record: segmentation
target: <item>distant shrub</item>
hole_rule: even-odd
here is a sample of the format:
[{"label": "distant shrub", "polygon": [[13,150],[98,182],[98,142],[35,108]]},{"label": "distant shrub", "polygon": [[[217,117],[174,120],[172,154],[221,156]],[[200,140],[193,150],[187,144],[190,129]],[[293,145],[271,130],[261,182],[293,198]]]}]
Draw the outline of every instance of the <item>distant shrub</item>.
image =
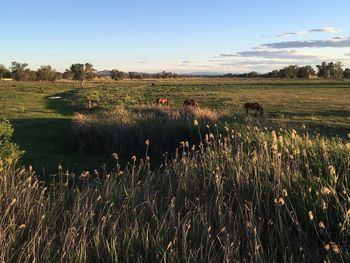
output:
[{"label": "distant shrub", "polygon": [[0,171],[4,169],[7,165],[10,165],[14,163],[20,158],[23,153],[16,144],[15,144],[10,141],[14,131],[12,126],[9,121],[5,120],[1,121],[0,122]]}]

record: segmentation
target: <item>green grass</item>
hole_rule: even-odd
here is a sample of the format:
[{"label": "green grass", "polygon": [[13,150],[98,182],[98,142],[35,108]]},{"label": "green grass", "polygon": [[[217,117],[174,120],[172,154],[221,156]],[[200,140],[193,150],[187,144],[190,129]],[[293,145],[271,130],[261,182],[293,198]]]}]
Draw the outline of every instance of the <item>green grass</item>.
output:
[{"label": "green grass", "polygon": [[[209,79],[159,81],[152,88],[147,81],[126,81],[110,83],[89,83],[83,88],[75,88],[72,83],[0,83],[1,116],[10,119],[15,129],[14,139],[26,152],[21,162],[35,166],[20,167],[4,164],[0,170],[0,262],[188,262],[350,262],[350,246],[350,142],[347,134],[350,129],[349,83],[344,81],[245,81]],[[266,112],[264,116],[246,115],[241,105],[248,101],[262,102]],[[204,108],[204,115],[194,110],[182,110],[182,101],[188,98],[197,99]],[[154,106],[156,97],[168,97],[173,105],[170,109]],[[98,99],[98,108],[91,110],[83,109],[87,99]],[[91,151],[76,152],[74,146],[78,141]],[[110,156],[112,151],[123,152],[123,147],[127,147],[122,161],[117,155]],[[13,148],[9,142],[1,145],[1,151]],[[48,100],[49,96],[61,95],[63,100]],[[170,148],[168,155],[159,156],[164,148]],[[5,124],[3,134],[11,134],[11,130]],[[155,156],[150,155],[155,147],[158,151]],[[150,144],[145,143],[145,138],[150,138]]]},{"label": "green grass", "polygon": [[135,157],[125,169],[120,167],[118,158],[114,160],[115,169],[109,172],[99,169],[90,173],[74,174],[61,169],[46,182],[38,181],[35,173],[30,169],[15,169],[11,167],[0,172],[0,262],[215,262],[350,262],[350,195],[349,191],[350,139],[315,137],[292,130],[272,130],[250,126],[241,128],[228,126],[224,134],[202,134],[202,144],[194,146],[184,143],[173,159],[164,160],[162,167],[152,166],[147,155],[142,161]]},{"label": "green grass", "polygon": [[[74,112],[82,111],[87,99],[98,99],[101,110],[109,110],[121,105],[129,107],[141,104],[154,104],[157,97],[168,97],[172,105],[182,107],[183,100],[187,98],[194,98],[203,106],[215,109],[225,109],[231,111],[233,116],[240,116],[245,119],[242,106],[246,101],[257,101],[263,104],[266,113],[264,117],[258,119],[265,125],[275,125],[299,127],[303,124],[323,134],[346,136],[350,128],[350,83],[345,81],[317,81],[245,80],[207,79],[183,79],[178,80],[155,80],[156,87],[149,86],[152,81],[141,81],[99,82],[87,83],[86,87],[80,88],[73,87],[74,83],[59,83],[37,82],[26,83],[16,82],[0,82],[0,117],[9,119],[14,125],[15,129],[14,141],[20,145],[26,152],[22,161],[25,165],[30,163],[40,170],[55,170],[60,162],[69,167],[79,169],[97,166],[108,159],[109,153],[96,155],[72,152],[71,133],[71,122]],[[60,95],[64,99],[55,101],[46,98],[55,95]],[[256,118],[251,115],[248,120]]]}]

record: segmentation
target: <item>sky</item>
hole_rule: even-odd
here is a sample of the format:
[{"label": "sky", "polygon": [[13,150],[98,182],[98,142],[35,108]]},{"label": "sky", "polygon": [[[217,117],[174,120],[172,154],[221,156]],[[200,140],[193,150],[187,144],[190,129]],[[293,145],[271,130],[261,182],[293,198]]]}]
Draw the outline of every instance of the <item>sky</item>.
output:
[{"label": "sky", "polygon": [[345,67],[350,67],[350,0],[319,1],[297,0],[181,0],[174,1],[162,0],[130,0],[124,1],[114,0],[32,0],[0,1],[1,32],[0,37],[0,63],[8,67],[12,61],[28,63],[30,68],[35,69],[43,65],[51,65],[61,72],[74,63],[92,63],[97,70],[116,69],[127,71],[159,72],[163,70],[181,73],[204,72],[231,72],[235,73],[254,71],[263,73],[292,64],[315,66],[323,61],[341,61]]}]

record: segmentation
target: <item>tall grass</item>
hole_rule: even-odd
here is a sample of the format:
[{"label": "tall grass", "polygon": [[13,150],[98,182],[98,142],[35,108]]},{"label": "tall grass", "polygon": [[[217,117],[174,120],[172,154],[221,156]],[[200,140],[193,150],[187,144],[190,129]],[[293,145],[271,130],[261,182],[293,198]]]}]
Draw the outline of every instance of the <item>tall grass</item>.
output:
[{"label": "tall grass", "polygon": [[81,152],[98,153],[106,153],[117,152],[125,158],[136,154],[141,155],[144,151],[143,142],[148,139],[152,143],[148,153],[153,156],[159,156],[165,152],[170,152],[177,147],[178,143],[185,138],[193,143],[198,142],[198,137],[193,126],[194,119],[207,123],[212,123],[216,122],[226,114],[222,111],[215,111],[205,108],[198,108],[186,107],[180,108],[164,106],[138,106],[128,108],[118,107],[112,111],[104,111],[91,114],[83,114],[79,113],[74,116],[72,141],[75,149]]},{"label": "tall grass", "polygon": [[[299,134],[293,130],[270,131],[249,126],[240,130],[227,127],[225,133],[219,134],[214,127],[207,130],[197,146],[183,141],[172,159],[165,157],[162,166],[152,168],[148,154],[142,160],[134,156],[126,168],[121,170],[117,154],[112,155],[115,160],[115,169],[110,172],[104,170],[86,171],[80,175],[67,172],[62,167],[58,167],[58,172],[48,183],[40,182],[31,168],[23,169],[8,168],[0,173],[0,259],[6,262],[49,262],[53,261],[74,262],[223,262],[331,262],[349,262],[350,258],[350,209],[349,175],[350,165],[350,141],[337,138],[311,137],[307,134]],[[195,122],[195,129],[201,130],[202,122]],[[146,148],[153,146],[146,141]]]}]

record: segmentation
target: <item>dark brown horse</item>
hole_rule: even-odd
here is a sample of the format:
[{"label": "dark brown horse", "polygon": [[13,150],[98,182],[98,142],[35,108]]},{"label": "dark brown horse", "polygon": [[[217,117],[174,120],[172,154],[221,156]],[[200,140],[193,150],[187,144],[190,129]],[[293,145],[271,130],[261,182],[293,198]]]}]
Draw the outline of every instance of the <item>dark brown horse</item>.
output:
[{"label": "dark brown horse", "polygon": [[169,100],[166,98],[157,98],[156,101],[157,104],[160,105],[168,105],[169,104]]},{"label": "dark brown horse", "polygon": [[199,107],[199,103],[197,101],[190,99],[186,99],[188,100],[185,100],[183,104],[184,106]]},{"label": "dark brown horse", "polygon": [[253,103],[245,103],[244,106],[244,110],[245,108],[247,115],[249,110],[250,109],[255,110],[256,115],[258,112],[263,115],[264,111],[262,107],[259,103],[255,102]]}]

